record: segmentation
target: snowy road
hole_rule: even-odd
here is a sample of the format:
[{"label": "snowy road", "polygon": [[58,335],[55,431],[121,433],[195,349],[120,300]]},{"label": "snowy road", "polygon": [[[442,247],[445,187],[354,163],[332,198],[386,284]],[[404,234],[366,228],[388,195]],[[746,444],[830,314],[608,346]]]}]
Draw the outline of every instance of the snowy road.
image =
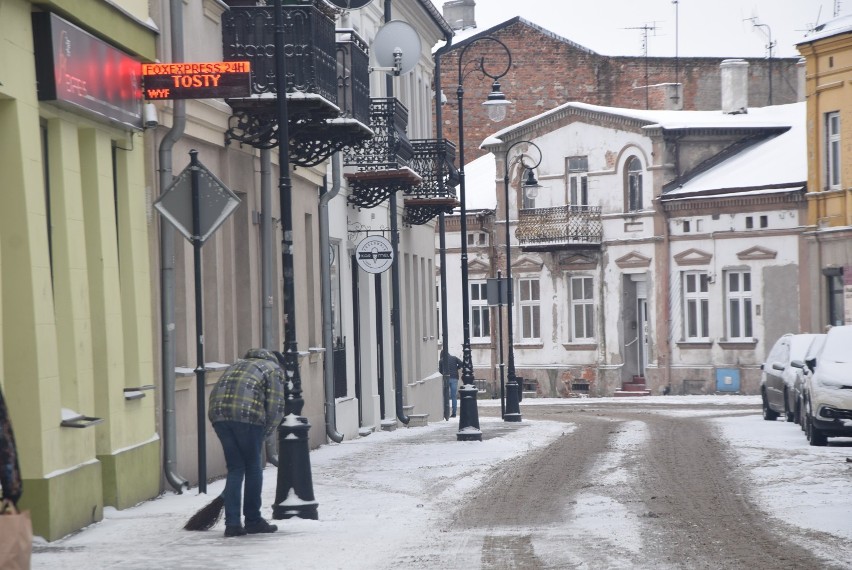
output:
[{"label": "snowy road", "polygon": [[[275,535],[223,539],[221,525],[204,534],[179,531],[184,521],[221,489],[221,482],[211,483],[208,496],[170,494],[121,513],[108,508],[105,520],[61,541],[37,545],[32,568],[208,568],[425,569],[594,568],[852,568],[852,462],[852,440],[834,440],[825,448],[810,448],[797,425],[762,421],[756,397],[724,396],[630,399],[524,400],[522,424],[508,424],[498,420],[495,402],[480,403],[483,442],[456,442],[454,422],[435,422],[424,428],[400,429],[321,448],[311,453],[315,494],[319,503],[320,521],[286,520]],[[275,493],[275,469],[265,470],[264,503],[268,507]]]}]

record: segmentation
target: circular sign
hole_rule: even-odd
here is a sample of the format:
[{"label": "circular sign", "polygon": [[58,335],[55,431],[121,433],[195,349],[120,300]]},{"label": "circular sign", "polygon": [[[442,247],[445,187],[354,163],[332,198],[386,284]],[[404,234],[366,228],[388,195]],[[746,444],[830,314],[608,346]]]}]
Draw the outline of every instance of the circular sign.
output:
[{"label": "circular sign", "polygon": [[370,4],[373,0],[330,0],[331,3],[341,8],[346,9],[358,9]]},{"label": "circular sign", "polygon": [[356,248],[357,263],[365,271],[376,274],[384,272],[392,265],[394,258],[391,243],[385,238],[381,236],[368,236],[361,241]]}]

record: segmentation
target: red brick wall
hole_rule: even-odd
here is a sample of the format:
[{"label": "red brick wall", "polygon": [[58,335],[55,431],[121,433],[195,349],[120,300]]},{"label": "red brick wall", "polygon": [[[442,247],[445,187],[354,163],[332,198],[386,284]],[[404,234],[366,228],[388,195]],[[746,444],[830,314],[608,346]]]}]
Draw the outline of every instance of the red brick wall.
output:
[{"label": "red brick wall", "polygon": [[[484,153],[478,147],[486,137],[504,127],[544,112],[569,101],[628,108],[646,108],[646,74],[648,85],[675,82],[675,58],[614,57],[598,55],[546,31],[513,18],[505,27],[493,29],[489,34],[506,44],[512,55],[511,69],[501,80],[502,90],[514,103],[503,123],[492,123],[487,119],[481,104],[491,90],[491,80],[468,65],[463,69],[465,141],[464,159],[467,163]],[[680,58],[677,62],[677,80],[683,84],[684,110],[712,110],[721,108],[720,65],[724,58]],[[443,109],[443,137],[458,143],[458,121],[457,88],[459,75],[458,55],[466,44],[461,42],[460,47],[446,53],[441,60],[441,87],[448,100]],[[772,59],[773,104],[791,103],[797,100],[797,58]],[[749,106],[768,105],[768,60],[746,58],[749,63]],[[494,75],[502,72],[507,62],[506,53],[493,42],[479,41],[465,52],[465,62],[485,57],[485,68]],[[650,93],[648,99],[655,99],[649,108],[661,108],[662,100]]]}]

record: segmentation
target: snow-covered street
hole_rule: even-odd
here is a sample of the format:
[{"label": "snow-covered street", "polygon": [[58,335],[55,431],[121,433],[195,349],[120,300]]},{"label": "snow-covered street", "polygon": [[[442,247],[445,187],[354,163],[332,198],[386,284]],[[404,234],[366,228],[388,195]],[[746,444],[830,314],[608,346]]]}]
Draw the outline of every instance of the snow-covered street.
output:
[{"label": "snow-covered street", "polygon": [[[709,417],[722,449],[728,448],[734,476],[743,485],[731,491],[756,504],[769,533],[815,554],[828,567],[852,567],[852,462],[852,440],[830,440],[828,447],[810,447],[796,424],[762,420],[757,396],[670,396],[666,397],[551,400],[523,400],[524,421],[513,425],[492,416],[499,414],[499,401],[479,401],[483,442],[456,442],[456,422],[435,422],[426,427],[383,432],[339,444],[326,445],[311,453],[315,497],[319,504],[319,521],[292,519],[277,522],[279,529],[276,534],[224,539],[222,522],[210,532],[188,532],[180,529],[187,519],[221,491],[223,480],[208,485],[209,495],[164,493],[160,498],[123,511],[105,508],[105,520],[51,544],[36,538],[33,569],[150,568],[414,568],[510,568],[518,553],[514,538],[533,536],[523,547],[536,567],[622,568],[649,567],[688,567],[689,563],[661,558],[655,526],[665,507],[655,514],[611,491],[635,484],[644,476],[633,468],[652,427],[640,418],[625,421],[608,418],[610,412],[683,418],[703,424]],[[493,520],[487,533],[470,526],[484,506],[470,503],[487,487],[499,490],[500,476],[510,477],[526,458],[559,441],[578,443],[580,414],[596,425],[614,425],[607,435],[609,446],[585,467],[579,457],[575,462],[588,484],[571,498],[566,522],[551,526],[543,513],[540,523],[521,528]],[[265,469],[264,514],[268,518],[275,493],[276,469]],[[527,482],[555,504],[563,498],[544,476]],[[530,419],[540,411],[552,414],[554,419]],[[597,565],[589,556],[596,547],[601,550]],[[711,523],[724,528],[730,521],[720,520]],[[670,448],[667,452],[676,458],[680,450]]]}]

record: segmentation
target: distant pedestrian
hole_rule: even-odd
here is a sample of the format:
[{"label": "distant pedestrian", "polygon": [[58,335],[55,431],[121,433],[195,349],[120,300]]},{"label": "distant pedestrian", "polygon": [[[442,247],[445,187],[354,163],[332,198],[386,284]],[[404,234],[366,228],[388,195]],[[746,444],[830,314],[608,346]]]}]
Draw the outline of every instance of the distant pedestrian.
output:
[{"label": "distant pedestrian", "polygon": [[[441,357],[439,363],[439,369],[440,373],[449,377],[449,388],[451,403],[451,417],[456,417],[457,411],[457,395],[460,372],[463,368],[463,361],[454,355],[448,354],[446,350],[442,350]],[[444,370],[444,365],[445,355],[447,362],[447,370]]]},{"label": "distant pedestrian", "polygon": [[0,488],[2,488],[2,499],[10,501],[17,506],[18,501],[22,494],[22,483],[15,440],[10,419],[2,391],[0,391]]},{"label": "distant pedestrian", "polygon": [[[250,349],[242,359],[237,361],[223,373],[210,394],[208,416],[223,447],[227,468],[227,477],[224,493],[225,525],[225,537],[231,537],[249,534],[276,532],[277,527],[263,519],[260,514],[262,483],[261,449],[264,441],[278,426],[284,415],[285,393],[285,375],[274,353],[265,349]],[[245,477],[242,512],[245,519],[245,527],[240,522],[241,493]]]}]

